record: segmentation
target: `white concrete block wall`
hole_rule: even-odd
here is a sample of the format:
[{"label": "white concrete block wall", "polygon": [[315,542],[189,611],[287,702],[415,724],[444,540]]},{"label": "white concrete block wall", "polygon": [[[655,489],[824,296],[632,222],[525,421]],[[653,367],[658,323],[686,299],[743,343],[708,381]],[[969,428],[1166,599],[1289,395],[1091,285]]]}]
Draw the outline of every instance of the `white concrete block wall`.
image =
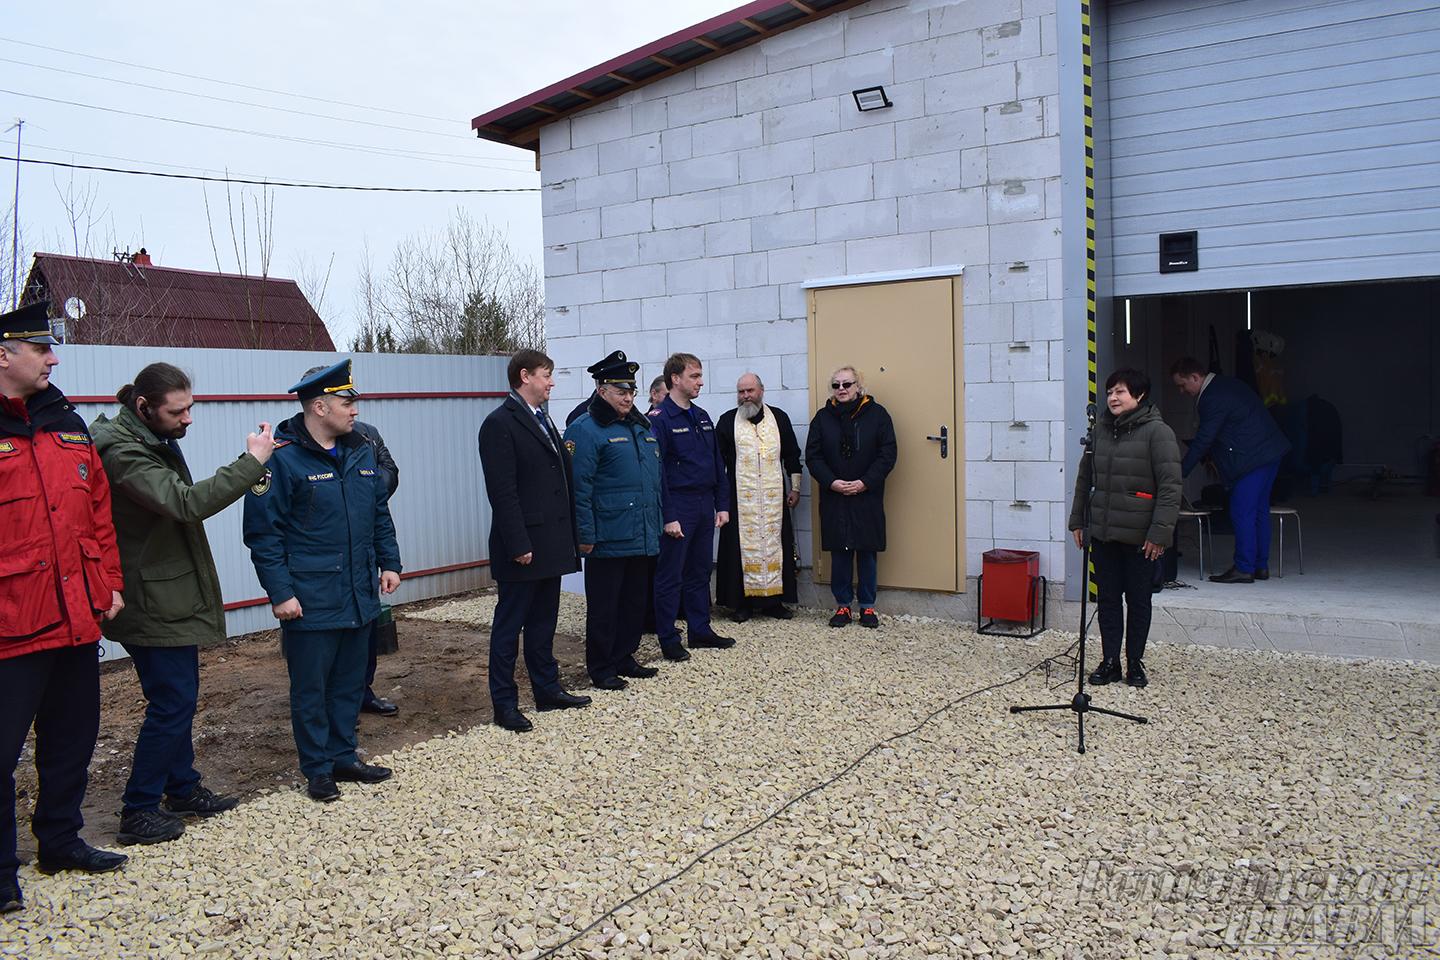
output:
[{"label": "white concrete block wall", "polygon": [[[1068,491],[1062,490],[1063,424],[1058,84],[1054,0],[873,0],[622,96],[543,129],[541,141],[548,337],[557,364],[556,408],[567,409],[591,387],[582,369],[614,348],[641,362],[646,385],[671,351],[693,352],[705,360],[707,384],[700,403],[716,415],[733,405],[733,382],[747,368],[761,373],[769,400],[789,412],[803,436],[809,417],[805,279],[964,262],[968,571],[978,573],[982,551],[998,546],[1040,550],[1044,575],[1061,580]],[[856,110],[850,91],[883,83],[895,106],[863,115]]]}]

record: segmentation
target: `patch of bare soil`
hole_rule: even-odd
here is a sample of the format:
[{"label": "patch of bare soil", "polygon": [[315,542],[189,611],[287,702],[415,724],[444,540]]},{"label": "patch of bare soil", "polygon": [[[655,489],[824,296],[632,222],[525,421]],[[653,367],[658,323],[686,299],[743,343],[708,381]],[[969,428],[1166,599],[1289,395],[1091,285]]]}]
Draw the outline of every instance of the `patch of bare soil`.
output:
[{"label": "patch of bare soil", "polygon": [[[247,798],[270,790],[303,784],[290,727],[288,674],[279,647],[278,629],[238,637],[201,652],[201,692],[194,730],[196,765],[210,789]],[[396,701],[401,712],[390,719],[362,713],[358,732],[362,756],[384,754],[456,729],[463,730],[493,720],[488,691],[488,626],[478,629],[456,624],[408,619],[405,614],[464,597],[444,597],[395,608],[400,650],[379,659],[374,687],[378,695]],[[101,727],[84,807],[85,837],[92,845],[113,847],[119,811],[146,703],[129,660],[101,665]],[[33,857],[35,851],[28,825],[36,790],[32,734],[16,772],[21,858]],[[584,693],[589,684],[584,668],[584,637],[556,633],[554,650],[566,688]],[[516,671],[524,709],[530,693],[521,657]]]}]

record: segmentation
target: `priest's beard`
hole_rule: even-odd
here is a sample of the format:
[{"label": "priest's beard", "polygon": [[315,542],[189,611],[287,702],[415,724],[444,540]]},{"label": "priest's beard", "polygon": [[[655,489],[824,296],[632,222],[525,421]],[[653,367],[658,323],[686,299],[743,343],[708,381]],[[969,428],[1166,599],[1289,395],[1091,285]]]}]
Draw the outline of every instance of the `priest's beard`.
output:
[{"label": "priest's beard", "polygon": [[747,420],[751,419],[758,415],[762,409],[762,404],[758,402],[753,403],[743,402],[738,404],[737,411],[738,415]]}]

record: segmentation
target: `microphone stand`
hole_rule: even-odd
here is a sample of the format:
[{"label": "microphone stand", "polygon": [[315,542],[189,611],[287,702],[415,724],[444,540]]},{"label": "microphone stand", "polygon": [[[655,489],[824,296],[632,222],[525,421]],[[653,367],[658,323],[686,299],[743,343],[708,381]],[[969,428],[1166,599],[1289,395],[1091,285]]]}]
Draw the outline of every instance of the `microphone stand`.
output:
[{"label": "microphone stand", "polygon": [[1076,714],[1078,730],[1078,753],[1085,754],[1085,718],[1088,713],[1098,713],[1142,724],[1148,723],[1148,718],[1093,706],[1091,696],[1085,692],[1086,676],[1086,646],[1088,630],[1088,599],[1090,588],[1090,565],[1091,549],[1090,518],[1091,504],[1095,487],[1094,450],[1096,418],[1096,406],[1092,403],[1087,408],[1088,427],[1082,442],[1083,449],[1082,460],[1090,458],[1090,481],[1084,499],[1082,538],[1082,595],[1081,600],[1076,694],[1069,702],[1044,705],[1010,705],[1009,712],[1014,714],[1038,711],[1070,710]]}]

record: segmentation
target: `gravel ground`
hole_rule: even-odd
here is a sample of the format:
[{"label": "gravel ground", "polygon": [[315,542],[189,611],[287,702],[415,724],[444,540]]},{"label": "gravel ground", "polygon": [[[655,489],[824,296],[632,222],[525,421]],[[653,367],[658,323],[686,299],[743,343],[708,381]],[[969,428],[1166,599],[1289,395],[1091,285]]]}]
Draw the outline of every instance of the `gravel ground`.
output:
[{"label": "gravel ground", "polygon": [[[887,617],[880,631],[830,630],[815,610],[788,623],[762,619],[723,628],[741,641],[732,651],[702,651],[621,693],[598,692],[589,710],[536,715],[536,731],[521,738],[489,726],[425,742],[390,756],[396,779],[378,787],[345,786],[342,801],[322,807],[289,790],[264,796],[168,845],[137,849],[124,872],[99,878],[21,870],[29,909],[0,921],[0,955],[339,957],[538,956],[731,836],[742,835],[669,884],[643,895],[558,952],[565,957],[1023,957],[1434,956],[1440,918],[1436,703],[1440,701],[1440,669],[1168,645],[1151,650],[1149,689],[1113,686],[1095,692],[1098,704],[1151,716],[1147,727],[1099,716],[1087,722],[1088,755],[1077,756],[1070,713],[1009,715],[1006,705],[1069,699],[1068,685],[1052,691],[1034,665],[1074,639],[1054,631],[1030,642],[977,636],[960,624]],[[1347,903],[1351,939],[1429,938],[1430,947],[1324,945],[1347,936],[1316,899]],[[828,788],[805,795],[874,747],[972,691],[1019,677],[1011,686],[970,696],[913,734],[878,747]],[[432,608],[424,617],[478,625],[489,621],[492,596]],[[566,595],[561,630],[583,630],[583,602]],[[1400,905],[1384,927],[1378,904]]]}]

